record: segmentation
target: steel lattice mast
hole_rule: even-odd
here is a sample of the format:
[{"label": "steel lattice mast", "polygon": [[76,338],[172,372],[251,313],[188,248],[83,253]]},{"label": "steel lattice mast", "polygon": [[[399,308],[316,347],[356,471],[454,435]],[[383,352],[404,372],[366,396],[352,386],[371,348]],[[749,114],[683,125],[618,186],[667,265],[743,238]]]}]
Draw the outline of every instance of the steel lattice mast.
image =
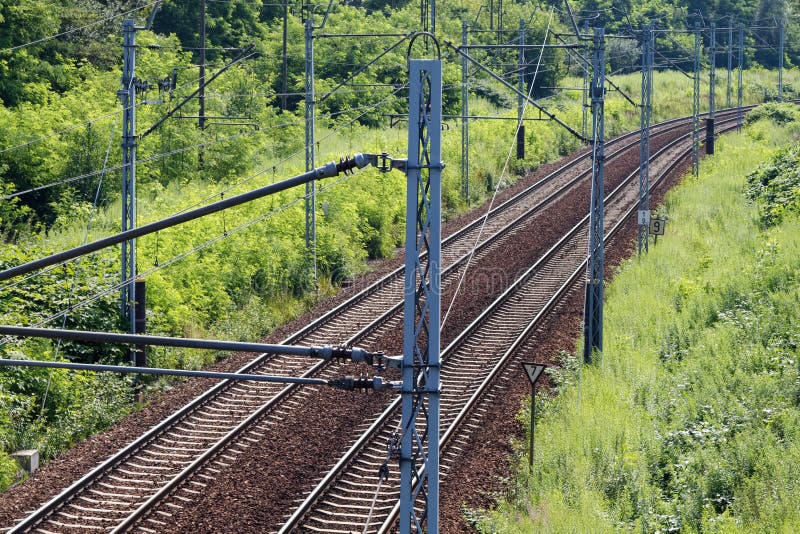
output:
[{"label": "steel lattice mast", "polygon": [[726,100],[726,107],[730,109],[732,98],[732,76],[733,54],[733,19],[731,19],[728,29],[727,56],[727,77]]},{"label": "steel lattice mast", "polygon": [[524,101],[523,96],[526,94],[525,83],[525,23],[524,19],[520,19],[519,36],[518,82],[517,112],[518,118],[516,137],[517,147],[516,155],[517,159],[524,159],[525,155],[525,129],[523,120],[524,110]]},{"label": "steel lattice mast", "polygon": [[699,22],[695,22],[694,37],[694,62],[693,109],[692,132],[692,175],[696,177],[699,173],[699,114],[700,88],[700,48],[701,38]]},{"label": "steel lattice mast", "polygon": [[[441,60],[410,60],[409,133],[408,143],[406,240],[401,449],[400,533],[405,534],[427,532],[438,533],[440,361],[441,189],[441,137],[442,71]],[[421,261],[421,254],[426,252],[428,261]]]},{"label": "steel lattice mast", "polygon": [[778,62],[778,93],[777,98],[778,102],[783,102],[783,80],[784,60],[785,38],[785,26],[784,21],[782,18],[778,23],[779,39]]},{"label": "steel lattice mast", "polygon": [[603,295],[603,275],[604,268],[603,245],[604,231],[603,227],[604,207],[604,119],[605,58],[604,28],[594,28],[593,76],[590,88],[593,120],[592,175],[592,184],[589,227],[589,244],[584,315],[584,361],[591,362],[593,351],[602,351]]},{"label": "steel lattice mast", "polygon": [[[305,24],[305,159],[306,171],[312,170],[315,166],[315,105],[314,82],[313,32],[314,28],[313,20],[310,15]],[[305,199],[305,243],[307,250],[310,250],[313,256],[313,273],[315,286],[317,282],[316,261],[316,188],[313,181],[306,184]]]},{"label": "steel lattice mast", "polygon": [[737,125],[739,130],[741,131],[743,115],[742,107],[743,103],[743,74],[744,52],[744,25],[739,22],[738,29],[738,72],[737,101]]},{"label": "steel lattice mast", "polygon": [[[470,193],[469,186],[469,97],[468,61],[467,58],[462,56],[461,61],[462,76],[461,89],[461,110],[462,114],[461,131],[461,167],[462,189],[462,196],[469,206],[469,197]],[[462,46],[468,46],[468,24],[465,19],[462,23]]]},{"label": "steel lattice mast", "polygon": [[706,145],[705,143],[706,154],[714,154],[715,144],[714,131],[715,133],[715,120],[716,104],[715,100],[716,78],[715,69],[716,71],[716,25],[712,22],[709,27],[710,34],[709,43],[709,113],[706,122]]},{"label": "steel lattice mast", "polygon": [[[122,178],[121,189],[122,203],[121,232],[135,228],[136,223],[136,150],[137,146],[136,127],[136,89],[137,81],[135,72],[136,56],[136,33],[138,29],[133,19],[126,19],[123,23],[124,40],[123,45],[123,63],[122,86],[118,93],[121,99],[123,110],[122,133]],[[129,324],[129,331],[134,334],[136,330],[134,307],[136,302],[135,286],[136,268],[136,245],[135,238],[121,243],[121,281],[123,285],[121,292],[121,310],[123,317]]]},{"label": "steel lattice mast", "polygon": [[642,69],[640,135],[640,156],[638,226],[638,252],[641,256],[642,251],[648,252],[648,237],[650,213],[649,186],[650,130],[652,107],[651,103],[653,84],[652,80],[654,52],[654,37],[653,24],[643,26],[642,39]]},{"label": "steel lattice mast", "polygon": [[[589,99],[589,80],[590,72],[588,67],[583,70],[582,109],[582,123],[581,134],[584,140],[588,143],[589,138],[588,133],[588,121]],[[589,58],[590,48],[588,36],[585,39],[585,47],[584,52],[586,57]],[[584,27],[584,33],[588,34],[588,21]]]}]

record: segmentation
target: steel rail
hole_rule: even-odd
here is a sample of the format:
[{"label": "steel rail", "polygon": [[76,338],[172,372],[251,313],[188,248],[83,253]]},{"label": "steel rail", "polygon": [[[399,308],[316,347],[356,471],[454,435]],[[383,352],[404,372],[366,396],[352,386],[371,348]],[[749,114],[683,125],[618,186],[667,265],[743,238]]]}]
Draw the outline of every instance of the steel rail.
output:
[{"label": "steel rail", "polygon": [[[89,473],[13,528],[10,532],[21,532],[34,526],[48,515],[67,501],[82,488],[86,487],[159,436],[163,430],[173,427],[196,407],[219,395],[231,384],[227,379],[197,398],[177,413],[181,417],[171,417],[161,425],[157,425],[139,439],[99,466],[94,473]],[[161,488],[118,525],[115,531],[123,531],[131,527],[149,511],[154,505],[172,492],[190,475],[198,469],[255,421],[263,416],[297,388],[290,385],[274,396],[258,410],[254,412],[182,471],[169,483]],[[282,344],[294,343],[306,335],[318,325],[328,321],[364,297],[360,294],[350,299],[303,329],[286,339]],[[237,373],[247,373],[273,355],[265,352],[253,361],[241,368]],[[402,266],[366,289],[361,293],[371,292],[383,286],[392,275],[397,276],[403,271]],[[318,362],[299,377],[307,378],[315,374],[325,366],[327,362]],[[503,211],[503,207],[515,204],[523,198],[519,194],[492,211],[495,215]],[[385,320],[398,310],[398,305],[395,306],[379,317],[378,321]],[[557,171],[533,185],[540,186],[544,182],[552,179],[558,175]],[[482,217],[471,224],[472,229],[482,222]],[[377,320],[366,329],[370,331],[376,328]],[[448,242],[454,239],[456,235],[448,237]],[[344,345],[351,344],[356,335]],[[578,161],[586,157],[579,156]],[[464,255],[460,261],[466,261]]]},{"label": "steel rail", "polygon": [[[298,527],[300,521],[338,477],[340,472],[350,464],[371,438],[390,418],[400,402],[395,400],[370,426],[319,483],[281,528],[280,533],[287,533]],[[442,353],[443,361],[466,339],[502,304],[524,283],[531,273],[539,269],[540,265],[555,254],[569,238],[573,237],[586,224],[587,216],[574,227],[521,277],[510,287],[482,314],[477,318],[455,339],[448,346]],[[623,181],[607,198],[611,197],[619,193],[638,174],[637,169]],[[654,159],[689,135],[685,134],[665,147],[651,157]],[[572,280],[581,273],[580,266],[569,279]],[[551,306],[555,298],[553,296],[546,306]],[[450,440],[450,430],[444,434],[446,438]],[[623,219],[627,218],[631,214],[630,209]],[[612,228],[615,232],[619,224]]]},{"label": "steel rail", "polygon": [[[297,390],[297,384],[288,386],[260,409],[244,421],[227,436],[219,441],[213,448],[213,453],[205,454],[190,465],[172,481],[140,506],[136,511],[125,519],[113,532],[123,532],[133,526],[152,510],[156,504],[166,497],[192,474],[198,470],[215,454],[227,446],[231,440],[244,431],[255,421],[261,418],[281,400]],[[591,169],[587,169],[564,184],[558,189],[509,223],[502,229],[480,244],[479,248],[484,249],[501,239],[518,224],[550,205],[555,199],[564,194],[573,186],[587,176]],[[361,341],[367,336],[389,320],[402,309],[402,300],[393,305],[376,319],[346,340],[342,345],[349,346]],[[443,270],[443,276],[447,276],[455,272],[470,259],[471,252],[467,252]],[[328,365],[329,361],[320,361],[300,376],[304,378],[315,375]],[[612,158],[629,149],[631,145],[627,145],[608,156]],[[547,178],[554,177],[557,173],[552,173]],[[544,179],[536,184],[543,183]]]}]

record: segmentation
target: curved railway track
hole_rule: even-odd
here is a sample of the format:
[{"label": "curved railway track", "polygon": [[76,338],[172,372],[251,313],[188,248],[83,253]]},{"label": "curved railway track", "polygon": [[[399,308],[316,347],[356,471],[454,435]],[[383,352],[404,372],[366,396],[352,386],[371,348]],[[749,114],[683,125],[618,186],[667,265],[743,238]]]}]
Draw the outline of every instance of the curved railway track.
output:
[{"label": "curved railway track", "polygon": [[[497,376],[512,368],[518,373],[517,362],[523,346],[543,317],[578,280],[585,269],[588,240],[588,215],[576,225],[442,352],[441,441],[442,477],[466,446],[469,435],[480,423],[483,400],[492,396],[489,387]],[[400,415],[400,398],[392,403],[321,481],[280,529],[279,533],[302,532],[349,533],[366,528],[365,532],[390,532],[399,512],[399,489],[397,477],[384,481],[378,493],[378,472],[399,429]],[[638,171],[634,171],[606,199],[606,224],[611,228],[606,238],[612,238],[624,221],[636,211],[638,198]],[[689,134],[672,142],[652,156],[651,169],[659,174],[650,187],[655,188],[691,150]]]},{"label": "curved railway track", "polygon": [[[237,441],[247,430],[289,417],[295,408],[302,405],[309,389],[265,383],[234,383],[225,381],[215,386],[99,466],[12,528],[11,532],[125,531],[135,525],[140,531],[158,530],[169,513],[154,508],[169,495],[178,500],[190,500],[206,485],[195,477],[213,478],[213,464],[223,467],[248,449],[247,439]],[[489,212],[485,225],[481,217],[443,241],[443,287],[457,280],[477,242],[476,258],[488,253],[512,236],[516,227],[553,203],[570,189],[586,182],[590,167],[588,154],[583,154]],[[366,344],[399,324],[403,277],[401,267],[283,341],[292,344]],[[242,368],[241,372],[331,377],[333,372],[326,362],[314,362],[303,358],[263,354]],[[632,132],[608,142],[607,162],[638,145],[638,132]],[[653,146],[676,130],[688,127],[688,118],[664,122],[653,129]],[[211,470],[212,474],[200,472],[201,466]],[[718,123],[722,123],[725,113],[719,112]],[[736,110],[727,113],[735,117]]]}]

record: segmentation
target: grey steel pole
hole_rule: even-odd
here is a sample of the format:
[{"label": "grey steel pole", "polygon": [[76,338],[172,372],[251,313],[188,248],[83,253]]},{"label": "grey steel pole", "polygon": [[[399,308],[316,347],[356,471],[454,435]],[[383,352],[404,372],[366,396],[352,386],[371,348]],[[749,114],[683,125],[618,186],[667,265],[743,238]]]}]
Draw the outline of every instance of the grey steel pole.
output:
[{"label": "grey steel pole", "polygon": [[525,54],[524,50],[525,42],[525,23],[524,19],[520,19],[520,30],[519,41],[520,47],[519,51],[518,74],[518,88],[519,92],[517,102],[518,119],[516,136],[517,140],[517,151],[516,155],[517,159],[524,159],[525,155],[525,128],[523,122],[523,117],[524,103],[523,96],[526,92],[525,87]]},{"label": "grey steel pole", "polygon": [[727,63],[727,78],[726,101],[726,108],[730,109],[732,100],[732,84],[733,38],[733,20],[731,20],[728,30]]},{"label": "grey steel pole", "polygon": [[531,387],[531,415],[530,432],[529,467],[531,471],[534,463],[534,445],[535,423],[535,386],[532,382]]},{"label": "grey steel pole", "polygon": [[716,57],[716,28],[715,23],[711,22],[710,27],[709,67],[709,114],[706,120],[706,142],[705,144],[706,154],[714,154],[715,137],[714,139],[715,123],[715,97],[716,81],[715,77]]},{"label": "grey steel pole", "polygon": [[779,28],[779,40],[778,63],[778,102],[783,102],[783,80],[784,58],[785,35],[784,20],[782,19],[778,22]]},{"label": "grey steel pole", "polygon": [[737,98],[737,106],[738,110],[737,117],[737,121],[738,129],[741,130],[743,121],[743,78],[744,48],[744,25],[740,22],[738,28],[739,33],[738,38],[739,43],[738,54],[738,75]]},{"label": "grey steel pole", "polygon": [[605,63],[604,28],[594,28],[593,75],[591,89],[593,124],[592,169],[592,184],[589,227],[589,245],[586,284],[584,318],[584,362],[591,363],[594,351],[602,351],[604,249],[604,115]]},{"label": "grey steel pole", "polygon": [[643,251],[648,253],[649,245],[648,235],[650,214],[649,195],[650,126],[652,109],[652,82],[654,47],[654,39],[653,24],[643,26],[642,37],[642,73],[641,96],[640,135],[640,157],[638,227],[637,242],[639,256]]},{"label": "grey steel pole", "polygon": [[287,110],[288,76],[288,59],[287,50],[288,28],[288,0],[283,0],[283,13],[282,36],[282,84],[281,107],[282,110]]},{"label": "grey steel pole", "polygon": [[[469,124],[468,120],[469,112],[469,96],[468,92],[469,88],[468,70],[469,66],[467,59],[462,56],[461,59],[462,79],[461,90],[461,110],[462,114],[461,131],[461,167],[462,189],[462,196],[469,206],[470,201],[469,180]],[[462,23],[462,46],[468,46],[468,23],[465,19]]]},{"label": "grey steel pole", "polygon": [[713,118],[715,114],[715,89],[716,81],[715,77],[716,57],[716,28],[715,23],[711,23],[710,26],[709,69],[709,117]]},{"label": "grey steel pole", "polygon": [[[199,117],[198,124],[201,131],[205,129],[206,116],[205,115],[205,87],[206,65],[206,0],[201,0],[200,5],[200,11],[199,42],[200,46],[199,55],[199,91],[198,95],[199,109]],[[200,162],[202,165],[202,149],[200,152]]]},{"label": "grey steel pole", "polygon": [[[439,414],[440,394],[441,218],[441,170],[442,61],[438,60],[410,60],[409,121],[407,179],[407,201],[403,343],[400,479],[400,534],[420,533],[438,534],[439,468]],[[427,264],[422,263],[421,256],[427,250]],[[418,497],[422,501],[420,510],[415,505]]]},{"label": "grey steel pole", "polygon": [[[123,111],[122,156],[122,206],[121,231],[125,232],[134,228],[136,224],[136,86],[135,62],[136,58],[136,28],[134,19],[126,19],[123,24],[124,35],[122,88],[119,92],[122,101]],[[123,317],[129,324],[129,331],[135,334],[136,328],[134,308],[136,300],[135,282],[136,272],[136,243],[134,238],[121,243],[121,281],[124,285],[121,294],[121,309]]]},{"label": "grey steel pole", "polygon": [[[307,171],[314,168],[315,164],[315,103],[314,84],[313,21],[310,16],[305,24],[305,162]],[[311,251],[313,260],[313,274],[315,286],[317,281],[316,234],[316,189],[313,181],[306,184],[305,207],[305,221],[306,225],[305,238],[306,248]]]},{"label": "grey steel pole", "polygon": [[[588,134],[588,128],[589,100],[589,75],[588,61],[587,63],[587,68],[584,69],[582,99],[582,125],[581,134],[587,145],[590,141]],[[587,37],[585,44],[585,48],[584,52],[586,57],[589,57],[590,53],[590,42]],[[584,27],[584,33],[588,35],[588,21]]]},{"label": "grey steel pole", "polygon": [[701,38],[699,22],[695,22],[694,37],[694,48],[693,109],[692,132],[692,175],[696,177],[699,173],[699,115],[700,89],[700,46]]}]

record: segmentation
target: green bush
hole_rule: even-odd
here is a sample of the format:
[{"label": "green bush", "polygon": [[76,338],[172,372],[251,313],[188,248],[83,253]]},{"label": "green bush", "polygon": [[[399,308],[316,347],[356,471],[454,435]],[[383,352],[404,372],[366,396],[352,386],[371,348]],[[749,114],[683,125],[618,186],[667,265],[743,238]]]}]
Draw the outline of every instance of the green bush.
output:
[{"label": "green bush", "polygon": [[772,226],[779,223],[787,214],[800,212],[800,147],[792,146],[784,149],[767,161],[760,165],[747,176],[747,196],[758,203],[763,224],[767,226]]},{"label": "green bush", "polygon": [[760,120],[769,119],[778,124],[782,125],[800,120],[800,108],[797,104],[788,102],[779,103],[777,102],[768,102],[758,106],[746,114],[745,120],[745,124],[751,124]]}]

